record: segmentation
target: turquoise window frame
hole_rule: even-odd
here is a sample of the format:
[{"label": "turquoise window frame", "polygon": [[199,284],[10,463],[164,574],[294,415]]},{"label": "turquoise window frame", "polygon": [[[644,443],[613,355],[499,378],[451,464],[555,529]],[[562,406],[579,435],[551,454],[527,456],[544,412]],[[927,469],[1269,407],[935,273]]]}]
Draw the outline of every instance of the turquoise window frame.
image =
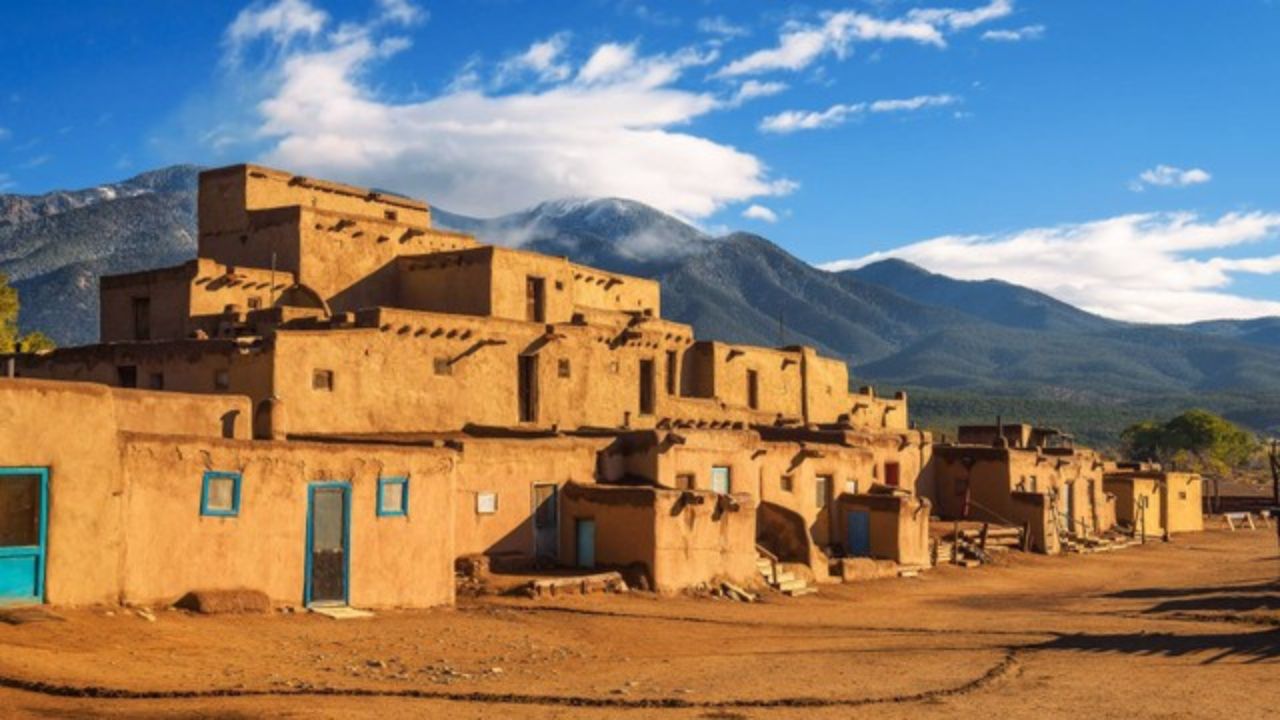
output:
[{"label": "turquoise window frame", "polygon": [[[379,477],[378,481],[376,503],[376,513],[378,517],[407,517],[409,505],[409,476],[389,476],[387,477]],[[398,484],[402,486],[401,499],[401,506],[399,510],[385,510],[383,506],[384,488],[392,484]]]},{"label": "turquoise window frame", "polygon": [[[240,510],[240,502],[242,479],[242,474],[238,472],[218,471],[207,470],[203,474],[202,481],[201,504],[200,515],[214,517],[238,517]],[[230,510],[210,508],[208,504],[210,487],[213,480],[230,479],[234,481],[232,495],[232,506]]]},{"label": "turquoise window frame", "polygon": [[313,520],[315,495],[316,489],[329,488],[339,488],[343,490],[343,511],[344,517],[343,558],[344,562],[343,579],[343,605],[350,603],[351,566],[351,484],[345,481],[319,481],[311,483],[308,487],[308,494],[305,539],[303,604],[308,607],[312,605],[313,583],[312,571],[313,555]]}]

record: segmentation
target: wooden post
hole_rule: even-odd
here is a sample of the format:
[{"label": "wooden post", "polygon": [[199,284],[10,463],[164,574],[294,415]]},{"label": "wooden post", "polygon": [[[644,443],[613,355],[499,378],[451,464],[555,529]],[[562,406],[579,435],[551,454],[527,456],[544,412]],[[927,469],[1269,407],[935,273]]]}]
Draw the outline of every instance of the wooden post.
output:
[{"label": "wooden post", "polygon": [[1271,473],[1273,477],[1273,504],[1280,509],[1280,438],[1276,438],[1272,440],[1269,456]]},{"label": "wooden post", "polygon": [[952,558],[953,564],[959,564],[960,560],[959,556],[960,554],[960,523],[959,519],[954,520],[952,551]]},{"label": "wooden post", "polygon": [[981,530],[979,542],[979,547],[983,554],[985,555],[989,527],[989,523],[984,522]]}]

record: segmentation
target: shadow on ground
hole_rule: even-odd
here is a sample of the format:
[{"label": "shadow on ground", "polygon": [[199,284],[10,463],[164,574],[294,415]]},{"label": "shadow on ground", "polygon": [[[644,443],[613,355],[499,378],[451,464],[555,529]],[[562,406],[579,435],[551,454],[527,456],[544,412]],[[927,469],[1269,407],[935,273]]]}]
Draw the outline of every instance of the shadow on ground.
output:
[{"label": "shadow on ground", "polygon": [[1280,657],[1280,630],[1268,630],[1258,632],[1197,634],[1193,635],[1164,633],[1082,634],[1062,635],[1052,640],[1028,649],[1084,652],[1102,654],[1123,654],[1144,656],[1186,657],[1207,656],[1200,660],[1201,664],[1211,664],[1228,660],[1250,663],[1273,661]]}]

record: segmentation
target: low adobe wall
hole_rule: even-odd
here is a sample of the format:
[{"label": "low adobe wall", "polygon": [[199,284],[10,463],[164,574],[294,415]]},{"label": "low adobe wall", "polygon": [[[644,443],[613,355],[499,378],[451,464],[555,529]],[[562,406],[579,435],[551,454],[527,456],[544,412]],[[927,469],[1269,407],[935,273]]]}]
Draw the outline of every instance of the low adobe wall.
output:
[{"label": "low adobe wall", "polygon": [[115,409],[116,424],[120,431],[141,432],[198,437],[249,439],[252,435],[252,403],[248,397],[237,395],[209,395],[112,388],[111,393]]},{"label": "low adobe wall", "polygon": [[848,532],[848,511],[863,511],[869,514],[870,553],[873,558],[891,560],[903,565],[931,565],[929,527],[931,503],[927,499],[902,495],[878,494],[842,494],[834,505],[839,511],[834,521],[837,531],[846,537]]},{"label": "low adobe wall", "polygon": [[755,503],[748,495],[720,496],[711,492],[682,491],[651,487],[591,486],[570,483],[565,486],[561,532],[562,559],[577,564],[576,523],[582,518],[596,521],[596,565],[624,567],[638,563],[646,566],[655,591],[665,595],[721,580],[749,585],[756,578]]},{"label": "low adobe wall", "polygon": [[[121,599],[135,603],[172,602],[190,590],[249,588],[263,591],[275,601],[298,604],[303,601],[309,485],[316,482],[350,483],[349,570],[350,605],[362,607],[423,607],[448,604],[454,600],[453,541],[451,529],[453,452],[445,449],[188,439],[169,436],[126,434],[122,439],[123,470],[126,479],[125,546]],[[239,513],[232,517],[205,516],[200,514],[203,474],[207,470],[241,473]],[[376,509],[378,477],[408,476],[408,515],[379,517]]]}]

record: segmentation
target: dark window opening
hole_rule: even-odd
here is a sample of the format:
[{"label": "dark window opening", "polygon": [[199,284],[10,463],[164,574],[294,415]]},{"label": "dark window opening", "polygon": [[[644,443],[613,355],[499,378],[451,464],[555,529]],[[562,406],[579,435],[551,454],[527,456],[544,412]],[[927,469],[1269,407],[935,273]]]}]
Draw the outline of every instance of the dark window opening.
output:
[{"label": "dark window opening", "polygon": [[571,369],[570,360],[566,358],[558,359],[558,376],[561,378],[569,378],[571,375]]},{"label": "dark window opening", "polygon": [[220,370],[216,370],[214,376],[214,386],[215,390],[225,391],[230,388],[229,370],[222,369]]},{"label": "dark window opening", "polygon": [[884,470],[884,484],[888,486],[896,487],[900,485],[900,465],[895,462],[886,462]]},{"label": "dark window opening", "polygon": [[433,366],[434,374],[438,376],[451,376],[453,367],[448,357],[436,357],[433,361]]},{"label": "dark window opening", "polygon": [[390,210],[385,210],[384,215],[385,219],[391,221],[398,221],[398,215],[396,211]]},{"label": "dark window opening", "polygon": [[654,413],[655,400],[654,395],[654,361],[650,359],[644,359],[639,362],[639,394],[639,412],[643,415],[650,415]]},{"label": "dark window opening", "polygon": [[695,488],[695,478],[694,474],[684,473],[682,474],[677,474],[675,480],[675,488],[682,490],[691,490]]},{"label": "dark window opening", "polygon": [[34,474],[0,474],[0,547],[24,547],[40,545],[41,476]]},{"label": "dark window opening", "polygon": [[794,492],[794,477],[791,475],[782,475],[780,484],[782,490],[786,492]]},{"label": "dark window opening", "polygon": [[545,322],[545,279],[537,277],[528,276],[526,280],[526,320],[533,322]]},{"label": "dark window opening", "polygon": [[247,307],[251,310],[256,310],[262,308],[262,298],[258,296],[252,296],[247,301]]},{"label": "dark window opening", "polygon": [[755,370],[747,370],[747,393],[748,407],[754,410],[759,409],[758,380],[758,372]]},{"label": "dark window opening", "polygon": [[523,423],[537,422],[537,356],[531,355],[520,355],[519,359],[518,374],[518,389],[519,421]]},{"label": "dark window opening", "polygon": [[666,391],[668,395],[676,395],[678,387],[678,359],[676,351],[666,351]]},{"label": "dark window opening", "polygon": [[137,388],[137,367],[132,365],[127,366],[119,366],[117,370],[119,386],[126,388]]},{"label": "dark window opening", "polygon": [[150,339],[150,302],[148,297],[136,297],[132,299],[132,309],[134,329],[134,339],[139,340],[146,340]]},{"label": "dark window opening", "polygon": [[154,372],[149,374],[149,387],[153,390],[163,390],[165,385],[164,380],[164,373]]},{"label": "dark window opening", "polygon": [[316,369],[313,373],[313,390],[332,391],[334,386],[334,371],[325,369]]}]

